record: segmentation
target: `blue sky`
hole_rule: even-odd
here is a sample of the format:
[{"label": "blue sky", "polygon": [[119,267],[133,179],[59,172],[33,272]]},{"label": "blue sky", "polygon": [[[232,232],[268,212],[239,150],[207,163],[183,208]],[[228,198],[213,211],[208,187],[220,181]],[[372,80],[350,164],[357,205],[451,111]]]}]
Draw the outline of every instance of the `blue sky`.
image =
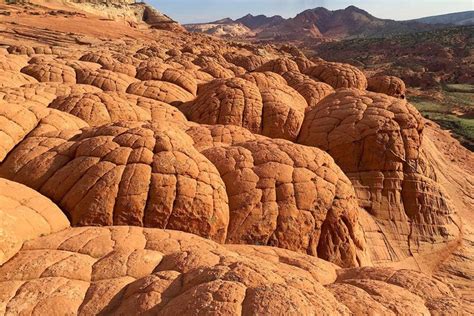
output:
[{"label": "blue sky", "polygon": [[319,7],[325,7],[332,10],[345,8],[350,5],[354,5],[367,11],[376,17],[402,20],[454,12],[473,10],[474,4],[474,0],[398,0],[394,1],[382,0],[349,1],[343,0],[333,0],[329,1],[319,0],[202,0],[146,0],[145,2],[153,5],[158,9],[181,23],[185,23],[206,22],[226,17],[238,18],[248,13],[257,14],[275,15],[277,14],[286,17],[292,17],[305,9]]}]

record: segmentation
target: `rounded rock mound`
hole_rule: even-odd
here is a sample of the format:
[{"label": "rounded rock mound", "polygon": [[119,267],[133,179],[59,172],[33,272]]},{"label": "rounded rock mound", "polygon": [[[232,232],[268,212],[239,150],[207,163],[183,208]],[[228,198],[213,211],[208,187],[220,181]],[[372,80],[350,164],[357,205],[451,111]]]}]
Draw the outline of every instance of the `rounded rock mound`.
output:
[{"label": "rounded rock mound", "polygon": [[266,138],[259,140],[243,142],[227,146],[210,148],[202,152],[218,169],[225,184],[229,199],[230,219],[227,242],[248,244],[269,245],[292,250],[316,256],[343,266],[357,266],[362,259],[358,257],[362,252],[364,240],[358,222],[358,206],[352,186],[349,180],[335,164],[330,156],[318,149],[299,145],[286,141]]},{"label": "rounded rock mound", "polygon": [[13,71],[7,70],[9,71],[1,71],[0,74],[0,88],[13,88],[20,87],[24,85],[30,84],[38,82],[36,79],[26,74],[21,73],[19,72]]},{"label": "rounded rock mound", "polygon": [[40,82],[50,82],[69,83],[76,84],[76,74],[75,70],[71,67],[65,64],[57,62],[53,62],[49,63],[34,63],[27,66],[21,69],[21,72],[31,76],[38,80]]},{"label": "rounded rock mound", "polygon": [[154,64],[156,65],[142,67],[137,69],[136,79],[145,80],[155,80],[164,81],[175,84],[195,96],[197,93],[197,83],[195,79],[187,72],[183,70],[176,69],[166,64]]},{"label": "rounded rock mound", "polygon": [[241,78],[234,78],[227,80],[216,80],[203,87],[196,99],[191,102],[183,104],[180,109],[189,119],[198,123],[207,124],[216,124],[235,125],[244,127],[254,133],[258,133],[261,131],[262,121],[261,113],[263,108],[262,98],[257,86]]},{"label": "rounded rock mound", "polygon": [[225,241],[229,218],[227,198],[224,185],[215,167],[202,155],[194,149],[192,140],[182,131],[172,124],[158,124],[133,122],[111,124],[93,128],[77,130],[72,133],[45,133],[29,137],[14,149],[0,167],[0,176],[25,184],[37,190],[54,201],[69,215],[72,225],[132,225],[173,229],[191,232],[221,242]]},{"label": "rounded rock mound", "polygon": [[224,58],[229,62],[234,64],[235,65],[243,68],[247,71],[253,71],[264,64],[266,61],[265,57],[254,55],[248,55],[250,56],[241,55],[233,53],[226,53],[225,55],[224,53]]},{"label": "rounded rock mound", "polygon": [[342,269],[320,259],[275,248],[256,246],[222,246],[196,236],[180,232],[134,227],[109,227],[105,228],[72,228],[27,242],[19,253],[0,268],[0,296],[5,298],[2,309],[17,314],[37,312],[41,314],[58,313],[68,313],[81,315],[118,314],[193,315],[198,310],[204,314],[247,315],[301,314],[310,316],[316,310],[323,314],[334,315],[374,312],[386,314],[408,313],[422,315],[443,311],[447,314],[472,312],[472,304],[457,299],[445,284],[416,272],[386,268],[370,269]]},{"label": "rounded rock mound", "polygon": [[333,88],[328,84],[321,82],[317,81],[306,75],[300,73],[292,72],[288,72],[283,74],[284,79],[287,81],[288,85],[297,91],[300,95],[304,97],[308,105],[308,108],[314,106],[327,96],[335,92],[334,88]]},{"label": "rounded rock mound", "polygon": [[132,83],[136,83],[138,80],[121,73],[117,73],[109,70],[99,69],[94,71],[90,70],[81,69],[76,71],[77,75],[77,83],[92,85],[97,87],[105,91],[120,92],[125,92]]},{"label": "rounded rock mound", "polygon": [[13,103],[8,103],[8,105],[3,105],[0,101],[0,120],[2,123],[0,126],[0,163],[6,158],[10,151],[29,135],[33,135],[45,131],[66,131],[71,129],[75,131],[81,128],[88,126],[85,122],[71,115],[54,109],[50,109],[38,104],[29,102]]},{"label": "rounded rock mound", "polygon": [[398,98],[404,99],[406,95],[406,88],[405,84],[402,79],[392,76],[377,76],[371,77],[368,81],[368,86],[367,90],[375,92],[381,93]]},{"label": "rounded rock mound", "polygon": [[179,105],[185,102],[190,101],[194,99],[194,95],[177,85],[166,81],[150,80],[136,82],[131,84],[126,91],[127,93],[153,99],[159,101],[167,103],[173,105]]},{"label": "rounded rock mound", "polygon": [[234,125],[243,127],[254,133],[274,138],[281,138],[291,140],[295,140],[298,135],[304,116],[304,112],[307,106],[306,100],[296,91],[287,85],[285,79],[275,73],[268,72],[264,73],[250,73],[237,78],[222,80],[216,80],[203,87],[196,99],[179,107],[191,121],[204,124],[215,124]]},{"label": "rounded rock mound", "polygon": [[299,68],[297,63],[294,61],[288,58],[279,58],[267,62],[261,66],[256,69],[255,71],[260,72],[267,72],[267,71],[276,73],[281,75],[286,72],[291,71],[295,72],[299,72]]},{"label": "rounded rock mound", "polygon": [[109,123],[117,122],[122,120],[127,121],[144,121],[151,120],[150,113],[138,106],[134,106],[114,93],[101,92],[97,93],[75,94],[57,98],[51,103],[49,107],[68,113],[80,118],[85,121],[91,126],[98,126]]},{"label": "rounded rock mound", "polygon": [[335,89],[342,88],[356,88],[361,90],[365,90],[368,84],[365,76],[363,72],[357,68],[351,65],[347,64],[338,63],[330,62],[320,62],[315,65],[307,70],[306,74],[330,85]]},{"label": "rounded rock mound", "polygon": [[424,156],[422,145],[424,122],[419,112],[405,100],[395,98],[382,94],[353,89],[342,89],[327,97],[315,106],[308,110],[297,143],[321,148],[330,154],[353,183],[361,206],[367,210],[378,223],[365,228],[374,236],[392,239],[390,249],[379,245],[375,240],[370,242],[373,246],[373,257],[375,261],[392,260],[401,260],[415,253],[430,252],[433,246],[432,241],[436,239],[439,246],[457,238],[459,231],[452,206],[446,194],[436,181],[436,177]]},{"label": "rounded rock mound", "polygon": [[58,232],[69,227],[69,221],[62,211],[52,202],[48,199],[35,191],[21,184],[4,179],[0,179],[0,229],[1,233],[0,246],[0,266],[13,257],[20,249],[25,241]]},{"label": "rounded rock mound", "polygon": [[222,146],[227,146],[249,141],[253,141],[263,137],[252,133],[248,129],[233,125],[208,125],[187,123],[190,125],[185,132],[194,140],[194,147],[201,152],[206,149]]}]

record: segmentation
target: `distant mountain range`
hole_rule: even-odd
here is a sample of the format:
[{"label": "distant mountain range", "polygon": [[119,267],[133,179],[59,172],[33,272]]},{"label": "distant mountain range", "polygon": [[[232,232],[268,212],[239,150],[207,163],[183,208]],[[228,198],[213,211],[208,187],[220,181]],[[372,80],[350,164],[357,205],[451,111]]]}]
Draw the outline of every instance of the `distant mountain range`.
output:
[{"label": "distant mountain range", "polygon": [[433,16],[412,20],[417,22],[429,24],[444,24],[461,25],[459,26],[466,25],[474,25],[474,10],[472,11],[461,12],[455,13]]},{"label": "distant mountain range", "polygon": [[316,39],[339,39],[383,37],[414,32],[433,30],[441,27],[445,24],[460,24],[467,25],[473,23],[473,11],[457,13],[408,21],[398,21],[378,18],[361,9],[354,6],[350,6],[345,9],[331,11],[322,7],[306,10],[300,13],[293,18],[286,19],[278,15],[270,17],[263,15],[254,16],[250,14],[236,20],[228,18],[208,23],[192,24],[184,25],[190,32],[200,32],[223,37],[231,37],[248,38],[256,40],[267,40],[300,41]]}]

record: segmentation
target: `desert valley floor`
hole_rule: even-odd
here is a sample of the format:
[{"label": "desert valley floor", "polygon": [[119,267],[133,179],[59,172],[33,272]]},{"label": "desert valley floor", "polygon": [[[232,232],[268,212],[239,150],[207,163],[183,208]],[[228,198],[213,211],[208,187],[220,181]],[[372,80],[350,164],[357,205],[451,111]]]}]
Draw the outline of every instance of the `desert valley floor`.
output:
[{"label": "desert valley floor", "polygon": [[356,67],[307,57],[294,47],[237,43],[188,32],[170,20],[153,25],[112,20],[52,2],[49,6],[0,4],[0,35],[0,314],[9,315],[470,315],[474,314],[474,156],[447,132],[425,118],[407,101],[404,82],[393,76],[368,77]]}]

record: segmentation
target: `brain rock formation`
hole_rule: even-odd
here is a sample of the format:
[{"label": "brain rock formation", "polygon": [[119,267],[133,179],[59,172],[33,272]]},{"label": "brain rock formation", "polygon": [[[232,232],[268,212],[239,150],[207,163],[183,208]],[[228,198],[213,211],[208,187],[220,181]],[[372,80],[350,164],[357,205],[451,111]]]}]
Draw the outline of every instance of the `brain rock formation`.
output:
[{"label": "brain rock formation", "polygon": [[423,156],[421,146],[422,140],[423,122],[421,116],[415,108],[405,101],[380,94],[353,89],[339,91],[329,96],[307,112],[298,140],[302,144],[318,147],[328,152],[353,183],[361,205],[378,221],[395,242],[390,252],[378,249],[376,256],[381,261],[405,258],[414,252],[421,252],[432,247],[433,239],[440,243],[455,239],[459,232],[454,220],[452,208],[443,190],[436,182],[432,172]]},{"label": "brain rock formation", "polygon": [[109,70],[100,69],[95,71],[87,70],[77,70],[77,82],[79,83],[91,85],[95,86],[105,91],[120,92],[125,92],[131,84],[137,82],[137,80],[124,74],[114,72]]},{"label": "brain rock formation", "polygon": [[6,106],[0,103],[0,120],[2,123],[0,127],[0,163],[4,160],[9,153],[27,136],[32,136],[44,132],[62,132],[71,129],[78,129],[88,126],[85,122],[69,114],[52,109],[46,108],[44,106],[36,104],[19,104],[11,103]]},{"label": "brain rock formation", "polygon": [[281,59],[276,59],[269,61],[256,69],[256,71],[263,72],[269,71],[275,73],[282,74],[289,71],[299,72],[299,68],[297,63],[294,61],[290,59],[286,58],[279,58]]},{"label": "brain rock formation", "polygon": [[127,93],[145,97],[164,102],[169,104],[178,105],[182,103],[190,101],[194,99],[194,97],[191,93],[177,85],[166,81],[149,80],[145,81],[142,81],[131,84],[126,91]]},{"label": "brain rock formation", "polygon": [[74,93],[65,93],[64,96],[60,96],[49,103],[49,107],[69,113],[85,121],[91,126],[99,126],[103,124],[124,121],[162,121],[186,124],[187,120],[184,115],[176,108],[166,103],[147,98],[124,93],[106,92],[83,93],[79,90]]},{"label": "brain rock formation", "polygon": [[209,149],[214,147],[227,146],[237,144],[243,142],[256,140],[264,137],[251,133],[248,129],[233,125],[209,125],[188,123],[188,127],[185,132],[193,139],[195,148],[201,152],[206,149]]},{"label": "brain rock formation", "polygon": [[0,70],[7,71],[20,71],[20,69],[27,65],[28,59],[23,57],[24,56],[13,55],[7,54],[9,55],[1,55],[0,53]]},{"label": "brain rock formation", "polygon": [[64,64],[58,63],[35,63],[24,67],[21,71],[26,74],[36,79],[40,82],[49,82],[72,83],[76,83],[76,75],[75,70],[71,67]]},{"label": "brain rock formation", "polygon": [[197,91],[197,84],[195,79],[191,75],[186,72],[182,70],[177,70],[170,66],[165,64],[156,65],[140,68],[137,71],[136,77],[141,80],[159,80],[169,82],[174,84],[184,89],[191,94],[196,95]]},{"label": "brain rock formation", "polygon": [[344,266],[353,266],[358,264],[357,251],[363,247],[363,243],[357,217],[358,209],[353,190],[350,182],[327,154],[315,148],[301,146],[282,140],[266,140],[242,142],[232,146],[211,148],[202,152],[217,167],[226,185],[229,198],[230,220],[227,240],[231,243],[244,243],[276,246],[314,255]]},{"label": "brain rock formation", "polygon": [[17,87],[21,87],[21,86],[37,82],[38,81],[34,78],[28,75],[14,71],[1,71],[0,74],[0,88]]},{"label": "brain rock formation", "polygon": [[202,88],[203,90],[196,99],[183,105],[181,109],[190,120],[200,123],[209,124],[230,124],[244,127],[252,132],[275,138],[282,138],[290,140],[295,140],[299,133],[307,104],[306,100],[295,90],[287,85],[285,80],[279,75],[268,72],[266,73],[251,73],[238,78],[214,81]]},{"label": "brain rock formation", "polygon": [[351,65],[338,63],[333,63],[323,62],[315,65],[307,70],[306,74],[330,85],[335,89],[342,88],[349,88],[366,89],[368,84],[365,76],[363,72],[357,68]]},{"label": "brain rock formation", "polygon": [[43,196],[31,189],[18,183],[9,181],[4,179],[0,179],[0,212],[1,220],[0,259],[0,265],[6,262],[18,252],[25,241],[60,231],[70,226],[69,222],[63,212],[53,203]]},{"label": "brain rock formation", "polygon": [[224,56],[227,61],[243,68],[248,71],[253,71],[264,64],[267,60],[263,57],[255,55],[245,56],[237,54],[229,53],[228,53],[224,55]]},{"label": "brain rock formation", "polygon": [[319,259],[274,248],[254,246],[232,246],[228,248],[198,237],[180,232],[134,227],[113,227],[109,228],[73,228],[27,242],[14,258],[0,268],[0,295],[4,302],[0,311],[14,314],[51,313],[87,315],[96,314],[122,314],[193,315],[199,310],[203,314],[247,315],[301,314],[310,316],[315,311],[329,315],[348,315],[352,313],[409,314],[428,315],[441,309],[448,314],[469,311],[445,284],[413,271],[375,268],[342,269]]},{"label": "brain rock formation", "polygon": [[191,139],[183,132],[174,126],[166,124],[130,123],[124,124],[119,123],[93,128],[73,131],[69,133],[47,133],[28,138],[13,150],[0,168],[0,175],[25,184],[41,192],[53,200],[67,212],[73,225],[119,225],[124,224],[175,229],[192,232],[221,242],[225,240],[229,215],[225,188],[215,167],[203,156],[193,148]]},{"label": "brain rock formation", "polygon": [[[472,292],[474,252],[469,212],[473,205],[472,178],[462,167],[469,157],[439,154],[459,148],[449,135],[445,142],[406,100],[403,80],[388,76],[376,76],[367,80],[363,72],[353,66],[307,58],[297,47],[231,42],[197,34],[164,31],[138,24],[90,19],[96,23],[118,26],[118,30],[78,26],[86,12],[75,15],[68,11],[45,11],[36,5],[20,6],[18,23],[0,21],[2,43],[16,44],[0,48],[0,315],[192,315],[201,314],[238,315],[474,315]],[[27,25],[32,21],[53,19],[62,21],[45,29]],[[119,0],[102,5],[115,12],[126,0]],[[77,34],[102,31],[103,36]],[[82,0],[74,5],[103,2]]]},{"label": "brain rock formation", "polygon": [[289,85],[304,97],[309,107],[314,106],[327,96],[331,94],[335,91],[331,86],[323,82],[316,81],[310,77],[306,75],[300,73],[294,72],[287,72],[283,74],[283,76]]},{"label": "brain rock formation", "polygon": [[375,92],[382,93],[398,98],[404,99],[406,94],[406,89],[405,84],[402,79],[392,76],[377,76],[371,77],[368,81],[368,90]]}]

